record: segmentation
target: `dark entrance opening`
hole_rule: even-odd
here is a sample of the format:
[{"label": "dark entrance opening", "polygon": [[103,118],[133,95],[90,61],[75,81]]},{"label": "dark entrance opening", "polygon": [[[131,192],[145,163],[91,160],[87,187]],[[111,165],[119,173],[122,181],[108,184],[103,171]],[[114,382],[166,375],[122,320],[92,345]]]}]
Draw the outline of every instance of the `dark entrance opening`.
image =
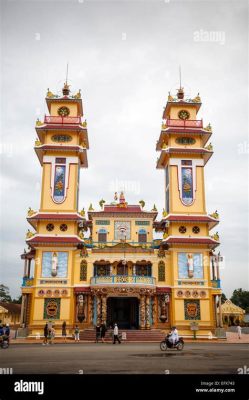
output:
[{"label": "dark entrance opening", "polygon": [[115,323],[117,323],[119,328],[124,329],[138,329],[139,319],[139,304],[137,298],[126,298],[114,297],[107,299],[107,322],[108,326],[112,326]]}]

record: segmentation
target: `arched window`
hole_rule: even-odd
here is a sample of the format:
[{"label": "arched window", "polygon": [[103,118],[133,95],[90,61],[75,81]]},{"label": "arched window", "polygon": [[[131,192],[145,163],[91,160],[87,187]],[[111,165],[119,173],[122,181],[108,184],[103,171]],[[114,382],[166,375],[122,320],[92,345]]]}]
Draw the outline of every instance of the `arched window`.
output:
[{"label": "arched window", "polygon": [[147,241],[147,233],[145,229],[140,229],[138,233],[138,242],[141,243],[146,243]]},{"label": "arched window", "polygon": [[158,281],[165,281],[165,265],[164,261],[159,261],[158,266]]},{"label": "arched window", "polygon": [[82,260],[80,264],[80,281],[86,281],[87,279],[87,262],[86,260]]},{"label": "arched window", "polygon": [[105,243],[107,240],[107,233],[106,229],[99,229],[98,234],[98,242]]}]

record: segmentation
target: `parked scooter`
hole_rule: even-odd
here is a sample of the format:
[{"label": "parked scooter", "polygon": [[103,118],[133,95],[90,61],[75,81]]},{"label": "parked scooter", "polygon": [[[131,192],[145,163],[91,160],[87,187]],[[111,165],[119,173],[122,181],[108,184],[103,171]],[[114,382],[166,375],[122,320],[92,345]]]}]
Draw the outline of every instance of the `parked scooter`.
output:
[{"label": "parked scooter", "polygon": [[180,338],[173,344],[171,340],[170,339],[171,334],[167,334],[165,338],[160,344],[160,349],[163,351],[165,351],[170,348],[174,348],[180,351],[181,350],[183,350],[184,346],[184,341],[182,337],[178,337]]}]

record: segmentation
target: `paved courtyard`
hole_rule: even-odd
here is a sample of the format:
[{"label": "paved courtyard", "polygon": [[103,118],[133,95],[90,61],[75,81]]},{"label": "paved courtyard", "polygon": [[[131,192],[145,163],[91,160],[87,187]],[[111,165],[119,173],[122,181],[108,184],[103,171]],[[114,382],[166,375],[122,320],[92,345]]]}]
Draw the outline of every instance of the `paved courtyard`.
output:
[{"label": "paved courtyard", "polygon": [[237,369],[245,366],[249,367],[249,348],[248,344],[208,343],[186,343],[183,351],[169,350],[165,352],[160,351],[159,344],[154,343],[146,344],[127,344],[122,343],[121,345],[84,343],[61,344],[57,343],[52,345],[44,346],[38,344],[13,344],[6,350],[0,349],[0,368],[5,367],[13,368],[13,374],[23,373],[26,374],[37,373],[48,374],[52,373],[59,374],[100,374],[105,373],[110,374],[114,373],[121,374],[163,374],[167,373],[174,374],[179,373],[183,374],[187,373],[194,374],[228,374],[237,373]]}]

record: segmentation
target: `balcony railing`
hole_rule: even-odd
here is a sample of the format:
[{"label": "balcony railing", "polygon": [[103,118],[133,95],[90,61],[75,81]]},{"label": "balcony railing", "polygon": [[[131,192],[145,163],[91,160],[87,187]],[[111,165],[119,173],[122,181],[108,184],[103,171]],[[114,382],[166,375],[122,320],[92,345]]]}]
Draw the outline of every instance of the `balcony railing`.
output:
[{"label": "balcony railing", "polygon": [[23,280],[22,287],[26,287],[33,286],[34,282],[34,278],[33,277],[31,278],[27,277],[23,277]]},{"label": "balcony railing", "polygon": [[81,117],[71,117],[53,116],[45,116],[44,121],[44,123],[51,124],[80,124],[81,122]]},{"label": "balcony railing", "polygon": [[[102,248],[106,246],[114,246],[118,244],[123,243],[124,245],[124,242],[118,241],[109,241],[103,242],[97,241],[93,241],[89,239],[85,239],[85,243],[87,246],[88,247]],[[155,249],[159,248],[161,240],[156,240],[152,242],[142,242],[132,241],[126,240],[126,244],[128,244],[132,246],[140,246],[144,248],[153,248],[151,249],[157,248]]]},{"label": "balcony railing", "polygon": [[155,285],[156,283],[155,277],[142,276],[132,275],[111,275],[107,276],[96,276],[91,278],[91,285],[106,284],[129,284],[148,285]]},{"label": "balcony railing", "polygon": [[214,279],[216,280],[211,280],[211,286],[214,288],[220,289],[221,287],[220,283],[220,279]]},{"label": "balcony railing", "polygon": [[196,128],[202,128],[203,126],[203,121],[201,120],[190,120],[172,119],[167,119],[165,123],[166,128],[167,127],[171,127]]}]

